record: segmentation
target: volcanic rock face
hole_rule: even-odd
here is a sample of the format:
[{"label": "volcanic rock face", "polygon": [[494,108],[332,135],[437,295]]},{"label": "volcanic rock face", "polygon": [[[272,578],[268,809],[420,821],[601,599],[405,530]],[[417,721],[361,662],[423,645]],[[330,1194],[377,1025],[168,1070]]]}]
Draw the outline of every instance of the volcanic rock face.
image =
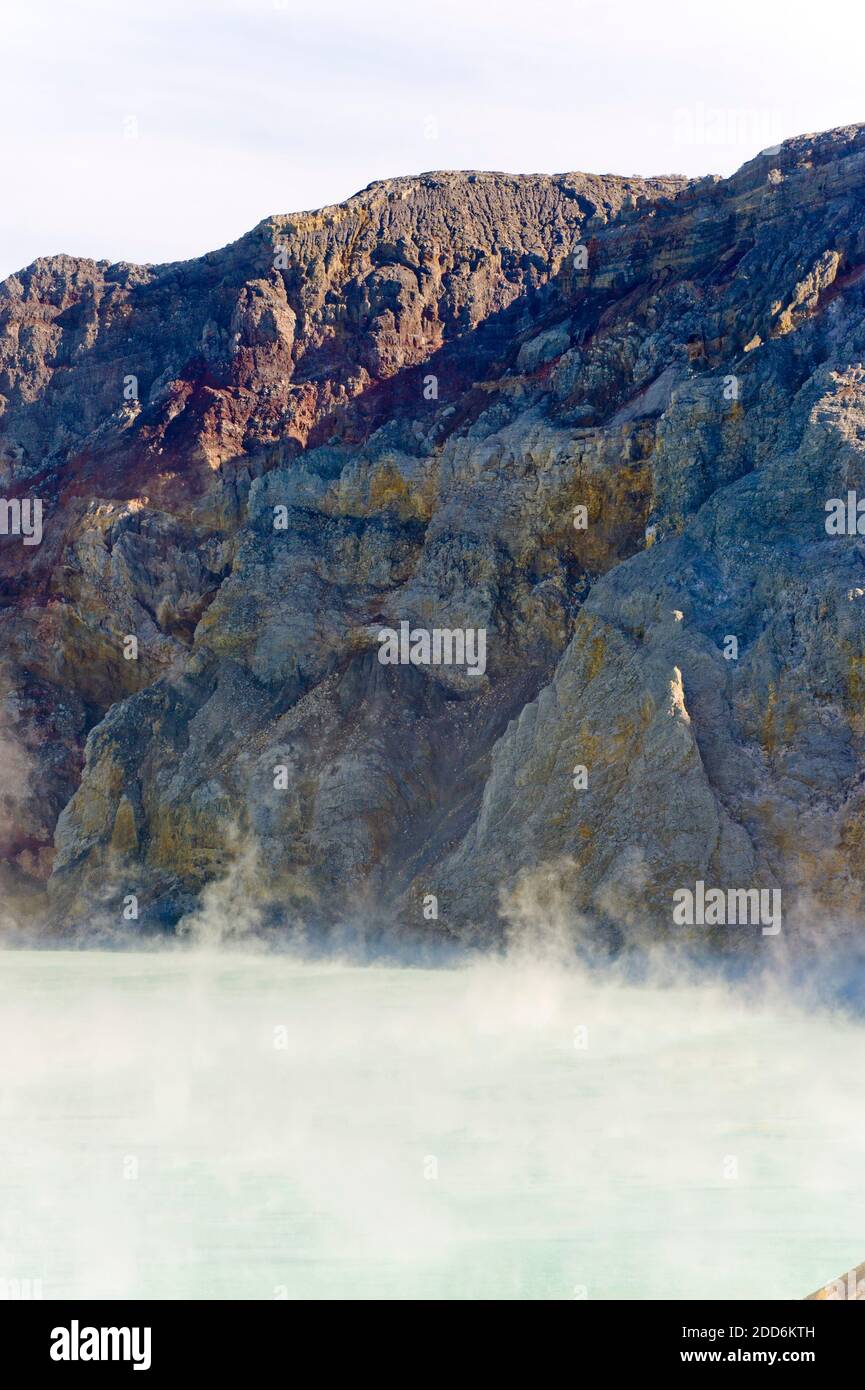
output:
[{"label": "volcanic rock face", "polygon": [[[761,930],[675,923],[673,899],[679,889],[782,890],[787,934],[829,916],[856,925],[865,913],[865,556],[859,535],[827,533],[827,501],[865,493],[865,127],[787,141],[722,182],[441,173],[377,184],[339,207],[266,222],[228,249],[182,265],[132,268],[54,258],[0,286],[0,463],[3,498],[44,500],[42,544],[0,534],[0,837],[8,920],[39,916],[51,931],[133,931],[212,919],[277,929],[371,923],[387,933],[489,939],[540,914],[562,914],[605,938],[759,940]],[[484,671],[422,660],[382,664],[381,632],[486,634]]]}]

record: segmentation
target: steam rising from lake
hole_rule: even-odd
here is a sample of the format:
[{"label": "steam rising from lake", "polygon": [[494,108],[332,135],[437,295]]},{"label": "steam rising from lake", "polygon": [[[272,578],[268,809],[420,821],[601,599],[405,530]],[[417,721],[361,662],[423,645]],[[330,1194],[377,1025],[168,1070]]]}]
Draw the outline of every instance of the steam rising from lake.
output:
[{"label": "steam rising from lake", "polygon": [[732,988],[711,983],[629,984],[518,956],[441,970],[301,963],[284,956],[194,950],[132,953],[7,951],[0,954],[0,1280],[41,1280],[44,1297],[623,1298],[800,1297],[865,1258],[864,1116],[865,1034],[861,1024],[766,996],[748,1003]]}]

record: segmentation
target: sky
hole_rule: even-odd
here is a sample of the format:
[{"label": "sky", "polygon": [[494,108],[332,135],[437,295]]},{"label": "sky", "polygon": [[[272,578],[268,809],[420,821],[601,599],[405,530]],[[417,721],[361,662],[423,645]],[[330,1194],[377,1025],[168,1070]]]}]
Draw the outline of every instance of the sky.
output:
[{"label": "sky", "polygon": [[3,132],[0,279],[41,256],[63,252],[100,259],[154,262],[192,257],[230,242],[268,215],[309,209],[340,201],[377,178],[447,168],[548,172],[728,174],[757,152],[791,135],[865,120],[862,62],[865,14],[860,0],[836,0],[825,11],[801,0],[728,0],[712,6],[693,0],[416,0],[28,0],[0,0],[0,118]]}]

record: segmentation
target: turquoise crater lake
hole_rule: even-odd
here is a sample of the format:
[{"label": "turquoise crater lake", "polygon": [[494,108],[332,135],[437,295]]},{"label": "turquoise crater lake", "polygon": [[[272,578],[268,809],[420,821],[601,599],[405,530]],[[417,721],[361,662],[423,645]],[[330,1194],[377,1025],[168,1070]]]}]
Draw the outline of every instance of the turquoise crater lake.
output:
[{"label": "turquoise crater lake", "polygon": [[800,1298],[865,1255],[865,1201],[863,1197],[865,1030],[856,1022],[802,1010],[780,997],[750,1004],[720,985],[631,986],[527,961],[488,961],[442,971],[300,963],[283,956],[194,951],[125,953],[6,950],[0,954],[0,1282],[2,1290],[34,1280],[44,1297],[501,1299]]}]

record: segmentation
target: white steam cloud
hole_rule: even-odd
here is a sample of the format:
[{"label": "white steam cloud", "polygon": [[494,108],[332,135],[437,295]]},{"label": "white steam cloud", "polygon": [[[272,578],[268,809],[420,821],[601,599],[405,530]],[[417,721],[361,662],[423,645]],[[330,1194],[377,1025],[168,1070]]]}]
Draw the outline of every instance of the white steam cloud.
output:
[{"label": "white steam cloud", "polygon": [[634,984],[553,964],[522,945],[513,956],[440,971],[303,963],[283,955],[206,949],[153,952],[5,952],[0,977],[0,1048],[17,1059],[0,1084],[0,1280],[41,1280],[45,1297],[617,1298],[800,1297],[861,1260],[865,1242],[861,1177],[865,1132],[860,1096],[865,1051],[860,1023],[800,1008],[771,992],[752,1002],[718,983]]}]

